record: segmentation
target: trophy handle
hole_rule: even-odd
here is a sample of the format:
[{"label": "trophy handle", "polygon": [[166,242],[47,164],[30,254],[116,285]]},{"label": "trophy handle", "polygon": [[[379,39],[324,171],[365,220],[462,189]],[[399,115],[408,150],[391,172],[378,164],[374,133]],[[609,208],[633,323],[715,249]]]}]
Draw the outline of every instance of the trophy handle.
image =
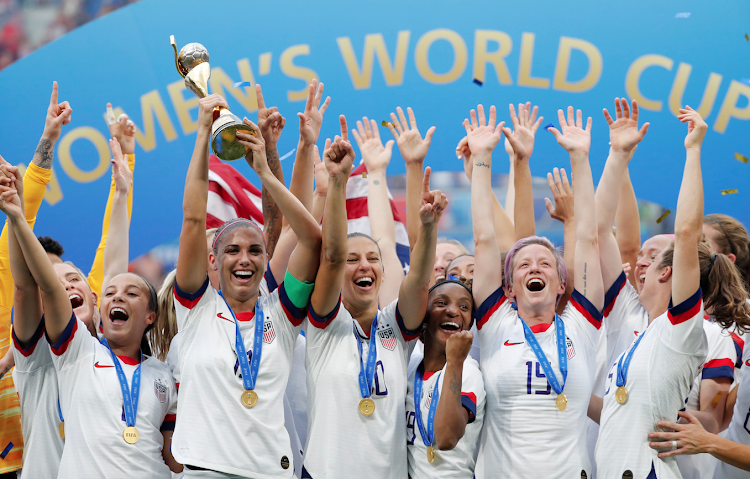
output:
[{"label": "trophy handle", "polygon": [[183,73],[179,63],[178,56],[178,51],[176,47],[176,44],[174,35],[170,35],[170,41],[172,48],[173,46],[174,52],[175,64],[178,72],[184,79],[186,75]]}]

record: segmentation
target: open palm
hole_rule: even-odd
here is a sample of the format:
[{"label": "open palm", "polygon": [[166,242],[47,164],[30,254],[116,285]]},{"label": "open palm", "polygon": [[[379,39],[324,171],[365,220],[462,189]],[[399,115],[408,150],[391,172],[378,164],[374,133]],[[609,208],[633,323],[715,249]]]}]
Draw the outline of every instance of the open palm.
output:
[{"label": "open palm", "polygon": [[614,150],[623,151],[630,151],[637,146],[644,137],[649,127],[649,123],[645,123],[639,130],[638,125],[638,118],[639,114],[637,102],[633,99],[632,106],[632,115],[626,99],[615,98],[615,103],[616,119],[613,121],[608,111],[604,108],[603,113],[610,129],[610,140],[611,146]]},{"label": "open palm", "polygon": [[376,170],[386,169],[390,161],[392,154],[393,140],[388,141],[384,147],[375,120],[370,120],[364,116],[362,121],[357,121],[357,129],[353,129],[352,133],[360,150],[367,169],[370,173]]}]

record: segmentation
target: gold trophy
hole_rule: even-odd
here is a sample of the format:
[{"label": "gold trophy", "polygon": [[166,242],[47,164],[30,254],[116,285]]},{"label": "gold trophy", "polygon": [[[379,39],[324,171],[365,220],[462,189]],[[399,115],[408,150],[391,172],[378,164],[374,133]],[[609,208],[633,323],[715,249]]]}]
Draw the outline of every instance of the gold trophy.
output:
[{"label": "gold trophy", "polygon": [[[209,62],[209,55],[205,47],[198,43],[190,43],[186,45],[178,52],[175,41],[174,34],[169,39],[174,50],[176,67],[180,75],[184,78],[187,88],[200,98],[208,96],[208,83],[211,73]],[[211,147],[216,156],[225,161],[232,161],[244,157],[246,153],[246,147],[236,141],[236,130],[245,130],[257,137],[257,132],[249,126],[243,123],[242,119],[230,112],[227,108],[217,107],[214,112],[211,134]]]}]

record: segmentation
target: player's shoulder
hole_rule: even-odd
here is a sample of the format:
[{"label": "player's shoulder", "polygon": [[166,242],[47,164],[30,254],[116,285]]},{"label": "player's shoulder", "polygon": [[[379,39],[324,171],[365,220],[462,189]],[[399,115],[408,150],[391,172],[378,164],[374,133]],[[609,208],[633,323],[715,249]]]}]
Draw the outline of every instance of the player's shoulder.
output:
[{"label": "player's shoulder", "polygon": [[142,365],[143,369],[147,369],[154,373],[161,374],[165,374],[171,377],[171,371],[169,366],[167,363],[160,360],[154,356],[148,356],[144,355],[144,359]]}]

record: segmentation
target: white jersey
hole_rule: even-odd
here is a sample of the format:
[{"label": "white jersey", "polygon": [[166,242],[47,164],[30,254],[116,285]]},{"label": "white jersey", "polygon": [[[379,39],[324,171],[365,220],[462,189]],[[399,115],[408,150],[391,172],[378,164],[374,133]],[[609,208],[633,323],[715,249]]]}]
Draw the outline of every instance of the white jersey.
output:
[{"label": "white jersey", "polygon": [[[655,319],[641,335],[642,339],[632,357],[626,383],[628,398],[624,404],[617,403],[615,397],[618,358],[614,359],[608,375],[596,453],[598,478],[621,478],[629,471],[633,478],[646,478],[653,466],[658,479],[672,479],[681,478],[675,457],[659,459],[657,451],[649,447],[648,433],[658,430],[656,423],[661,420],[677,420],[679,411],[684,408],[686,399],[695,378],[705,362],[707,346],[703,325],[704,319],[702,292],[700,288],[695,294],[679,305],[670,307],[667,312]],[[619,322],[620,318],[611,313],[607,327]]]},{"label": "white jersey", "polygon": [[59,433],[60,420],[58,410],[58,382],[48,343],[44,334],[44,322],[42,318],[35,333],[24,346],[12,331],[13,353],[15,364],[12,377],[19,397],[21,416],[21,423],[24,442],[23,459],[23,470],[26,477],[53,478],[57,477],[63,450],[64,442]]},{"label": "white jersey", "polygon": [[376,410],[368,417],[359,412],[358,406],[362,397],[359,384],[360,360],[358,342],[354,335],[358,334],[362,343],[362,362],[366,366],[369,355],[369,331],[364,331],[340,301],[332,313],[321,318],[309,307],[306,329],[307,350],[308,434],[305,450],[304,469],[311,478],[347,478],[363,476],[386,479],[404,479],[407,474],[407,455],[404,434],[406,418],[407,365],[418,333],[405,329],[396,300],[379,312],[376,343],[377,359],[371,394]]},{"label": "white jersey", "polygon": [[[649,322],[648,314],[641,304],[638,294],[623,272],[605,295],[605,307],[603,314],[605,318],[616,318],[608,322],[605,328],[606,334],[607,357],[606,370],[608,372],[614,360],[619,357],[648,326]],[[601,395],[605,391],[600,391]]]},{"label": "white jersey", "polygon": [[[742,366],[737,393],[737,397],[733,413],[732,419],[726,433],[725,437],[730,440],[745,445],[750,445],[750,342],[745,334],[743,343]],[[718,460],[713,477],[715,479],[750,479],[750,472],[742,470]],[[737,339],[741,340],[742,336],[737,335]]]},{"label": "white jersey", "polygon": [[[477,479],[498,477],[501,472],[504,477],[553,477],[578,478],[590,474],[590,463],[586,446],[586,416],[594,379],[594,365],[601,315],[587,299],[575,290],[561,317],[565,327],[568,374],[563,393],[568,397],[567,409],[560,412],[556,406],[557,394],[552,390],[538,359],[526,340],[522,322],[501,287],[483,302],[475,313],[479,332],[481,355],[481,367],[486,393],[486,416],[476,468]],[[552,324],[534,325],[531,329],[558,379],[562,383],[558,354],[556,326]]]},{"label": "white jersey", "polygon": [[[59,470],[59,477],[113,477],[171,478],[171,472],[162,457],[163,441],[162,431],[174,429],[177,395],[168,366],[155,358],[145,356],[140,366],[140,392],[135,426],[139,434],[139,440],[134,444],[127,444],[122,437],[126,426],[122,392],[110,350],[91,335],[85,324],[73,315],[68,325],[56,343],[51,345],[52,358],[58,377],[60,402],[65,424],[65,444]],[[128,357],[118,357],[130,388],[138,362]]]},{"label": "white jersey", "polygon": [[[236,328],[231,309],[206,280],[199,290],[191,294],[185,293],[175,284],[175,308],[181,328],[178,365],[180,377],[180,399],[178,409],[182,419],[176,424],[171,453],[180,463],[219,472],[262,479],[293,476],[294,467],[289,435],[284,427],[284,392],[289,375],[294,347],[304,315],[288,298],[283,285],[275,292],[258,300],[264,315],[262,354],[255,389],[259,397],[257,405],[249,409],[243,406],[240,400],[244,387],[235,349]],[[249,359],[252,354],[256,323],[254,312],[236,314]]]},{"label": "white jersey", "polygon": [[[455,478],[473,479],[474,474],[476,449],[484,418],[485,394],[482,376],[477,362],[468,356],[463,363],[461,393],[462,406],[469,412],[469,420],[464,434],[453,450],[441,451],[436,449],[434,462],[430,464],[427,459],[427,449],[416,421],[414,389],[414,383],[417,367],[410,368],[407,384],[406,411],[407,422],[406,427],[409,474],[410,479]],[[426,430],[429,411],[434,389],[438,380],[438,373],[425,373],[421,401],[421,411],[423,424]],[[440,400],[443,398],[446,364],[439,375]]]}]

